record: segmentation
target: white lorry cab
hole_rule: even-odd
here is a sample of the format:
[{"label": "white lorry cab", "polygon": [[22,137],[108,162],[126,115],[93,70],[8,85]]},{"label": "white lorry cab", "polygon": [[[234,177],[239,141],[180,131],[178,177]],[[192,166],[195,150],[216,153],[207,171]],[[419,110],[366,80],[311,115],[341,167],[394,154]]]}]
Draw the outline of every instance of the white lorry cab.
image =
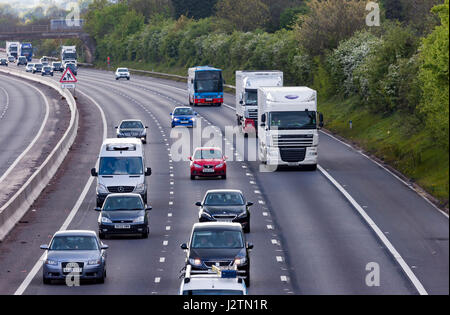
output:
[{"label": "white lorry cab", "polygon": [[236,111],[237,125],[241,127],[240,130],[246,135],[257,132],[258,104],[258,98],[257,93],[259,87],[276,87],[283,86],[283,72],[279,71],[236,71]]},{"label": "white lorry cab", "polygon": [[61,60],[64,66],[67,63],[74,63],[76,67],[77,65],[77,55],[76,46],[62,46],[61,49]]},{"label": "white lorry cab", "polygon": [[182,295],[247,295],[247,288],[243,279],[239,275],[238,271],[234,269],[225,270],[214,266],[209,270],[205,271],[195,270],[191,270],[191,266],[187,264],[184,278],[181,283],[179,294]]},{"label": "white lorry cab", "polygon": [[146,177],[151,175],[151,168],[147,168],[144,154],[143,145],[140,139],[134,138],[113,138],[111,139],[105,139],[101,148],[97,168],[91,169],[91,175],[97,178],[97,186],[96,190],[97,200],[97,207],[101,207],[108,194],[113,193],[133,193],[140,194],[145,204],[147,204],[147,190]]},{"label": "white lorry cab", "polygon": [[307,87],[261,87],[258,91],[258,145],[259,157],[262,162],[271,165],[278,165],[299,166],[306,165],[315,170],[317,166],[319,136],[318,131],[323,125],[323,115],[317,112],[317,92]]}]

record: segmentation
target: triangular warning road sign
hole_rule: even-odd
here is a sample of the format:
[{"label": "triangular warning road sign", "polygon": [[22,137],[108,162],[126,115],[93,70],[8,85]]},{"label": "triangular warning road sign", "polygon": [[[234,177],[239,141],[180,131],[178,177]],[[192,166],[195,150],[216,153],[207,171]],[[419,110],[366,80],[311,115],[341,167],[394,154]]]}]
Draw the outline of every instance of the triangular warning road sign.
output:
[{"label": "triangular warning road sign", "polygon": [[60,80],[60,83],[76,83],[77,81],[76,77],[73,74],[69,67],[67,67]]}]

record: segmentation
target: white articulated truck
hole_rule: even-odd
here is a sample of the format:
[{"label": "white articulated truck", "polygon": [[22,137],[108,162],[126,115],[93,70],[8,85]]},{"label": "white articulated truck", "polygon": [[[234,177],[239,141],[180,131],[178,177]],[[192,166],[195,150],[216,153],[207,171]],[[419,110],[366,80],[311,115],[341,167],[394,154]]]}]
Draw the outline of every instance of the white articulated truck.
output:
[{"label": "white articulated truck", "polygon": [[13,56],[17,59],[20,55],[19,56],[20,46],[20,42],[11,42],[7,41],[6,44],[6,50],[7,56]]},{"label": "white articulated truck", "polygon": [[76,46],[62,46],[61,49],[61,60],[64,66],[67,63],[74,63],[76,67],[77,63],[77,57]]},{"label": "white articulated truck", "polygon": [[258,91],[258,148],[260,160],[268,165],[308,166],[312,170],[317,169],[319,135],[318,131],[323,125],[323,115],[317,112],[317,92],[307,87],[260,87]]},{"label": "white articulated truck", "polygon": [[257,92],[259,87],[283,86],[283,72],[279,71],[236,71],[236,111],[237,125],[241,127],[241,131],[245,134],[257,132],[258,102]]}]

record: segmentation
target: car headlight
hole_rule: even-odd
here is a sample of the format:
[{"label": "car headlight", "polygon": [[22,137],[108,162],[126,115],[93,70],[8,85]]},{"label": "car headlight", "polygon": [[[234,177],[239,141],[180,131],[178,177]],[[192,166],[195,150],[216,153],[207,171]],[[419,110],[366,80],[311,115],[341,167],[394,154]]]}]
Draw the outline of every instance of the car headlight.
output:
[{"label": "car headlight", "polygon": [[137,193],[144,193],[145,191],[145,185],[146,184],[142,183],[140,184],[139,184],[135,187],[134,192]]},{"label": "car headlight", "polygon": [[179,119],[177,118],[172,119],[175,121],[179,121]]},{"label": "car headlight", "polygon": [[194,163],[193,166],[197,168],[202,168],[202,166],[198,164]]},{"label": "car headlight", "polygon": [[248,216],[247,215],[247,211],[244,211],[236,217],[240,218]]},{"label": "car headlight", "polygon": [[208,212],[204,211],[201,213],[201,215],[211,219],[213,218]]},{"label": "car headlight", "polygon": [[246,263],[247,259],[244,257],[236,257],[234,263],[234,264],[238,266],[238,265],[242,265]]},{"label": "car headlight", "polygon": [[102,184],[98,184],[97,187],[97,193],[104,194],[108,194],[109,192],[107,188]]},{"label": "car headlight", "polygon": [[217,165],[216,164],[215,168],[221,168],[225,165],[222,163]]},{"label": "car headlight", "polygon": [[101,218],[101,222],[104,223],[112,223],[112,222],[108,217],[102,216]]},{"label": "car headlight", "polygon": [[101,264],[101,260],[99,259],[95,260],[90,260],[88,261],[88,265],[99,265]]},{"label": "car headlight", "polygon": [[133,223],[143,223],[145,218],[144,216],[140,216],[136,218],[133,220]]},{"label": "car headlight", "polygon": [[56,260],[48,259],[45,261],[45,264],[50,265],[58,265],[58,262]]},{"label": "car headlight", "polygon": [[201,259],[195,258],[197,259],[189,258],[189,262],[191,265],[198,266],[202,265]]}]

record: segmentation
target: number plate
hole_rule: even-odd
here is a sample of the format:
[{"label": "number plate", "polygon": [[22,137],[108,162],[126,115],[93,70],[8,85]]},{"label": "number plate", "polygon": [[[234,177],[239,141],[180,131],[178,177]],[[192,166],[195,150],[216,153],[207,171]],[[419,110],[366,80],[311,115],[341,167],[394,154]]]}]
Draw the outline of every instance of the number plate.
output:
[{"label": "number plate", "polygon": [[214,173],[214,169],[203,169],[203,172],[206,173]]},{"label": "number plate", "polygon": [[63,272],[68,273],[80,273],[82,272],[82,268],[65,268],[64,267]]},{"label": "number plate", "polygon": [[206,100],[207,102],[211,102],[214,100],[211,98],[207,98]]},{"label": "number plate", "polygon": [[181,121],[182,124],[187,124],[189,122],[187,121]]},{"label": "number plate", "polygon": [[131,227],[130,225],[126,224],[116,224],[115,227],[117,229],[130,229]]},{"label": "number plate", "polygon": [[295,162],[288,162],[288,166],[298,166],[299,164]]}]

